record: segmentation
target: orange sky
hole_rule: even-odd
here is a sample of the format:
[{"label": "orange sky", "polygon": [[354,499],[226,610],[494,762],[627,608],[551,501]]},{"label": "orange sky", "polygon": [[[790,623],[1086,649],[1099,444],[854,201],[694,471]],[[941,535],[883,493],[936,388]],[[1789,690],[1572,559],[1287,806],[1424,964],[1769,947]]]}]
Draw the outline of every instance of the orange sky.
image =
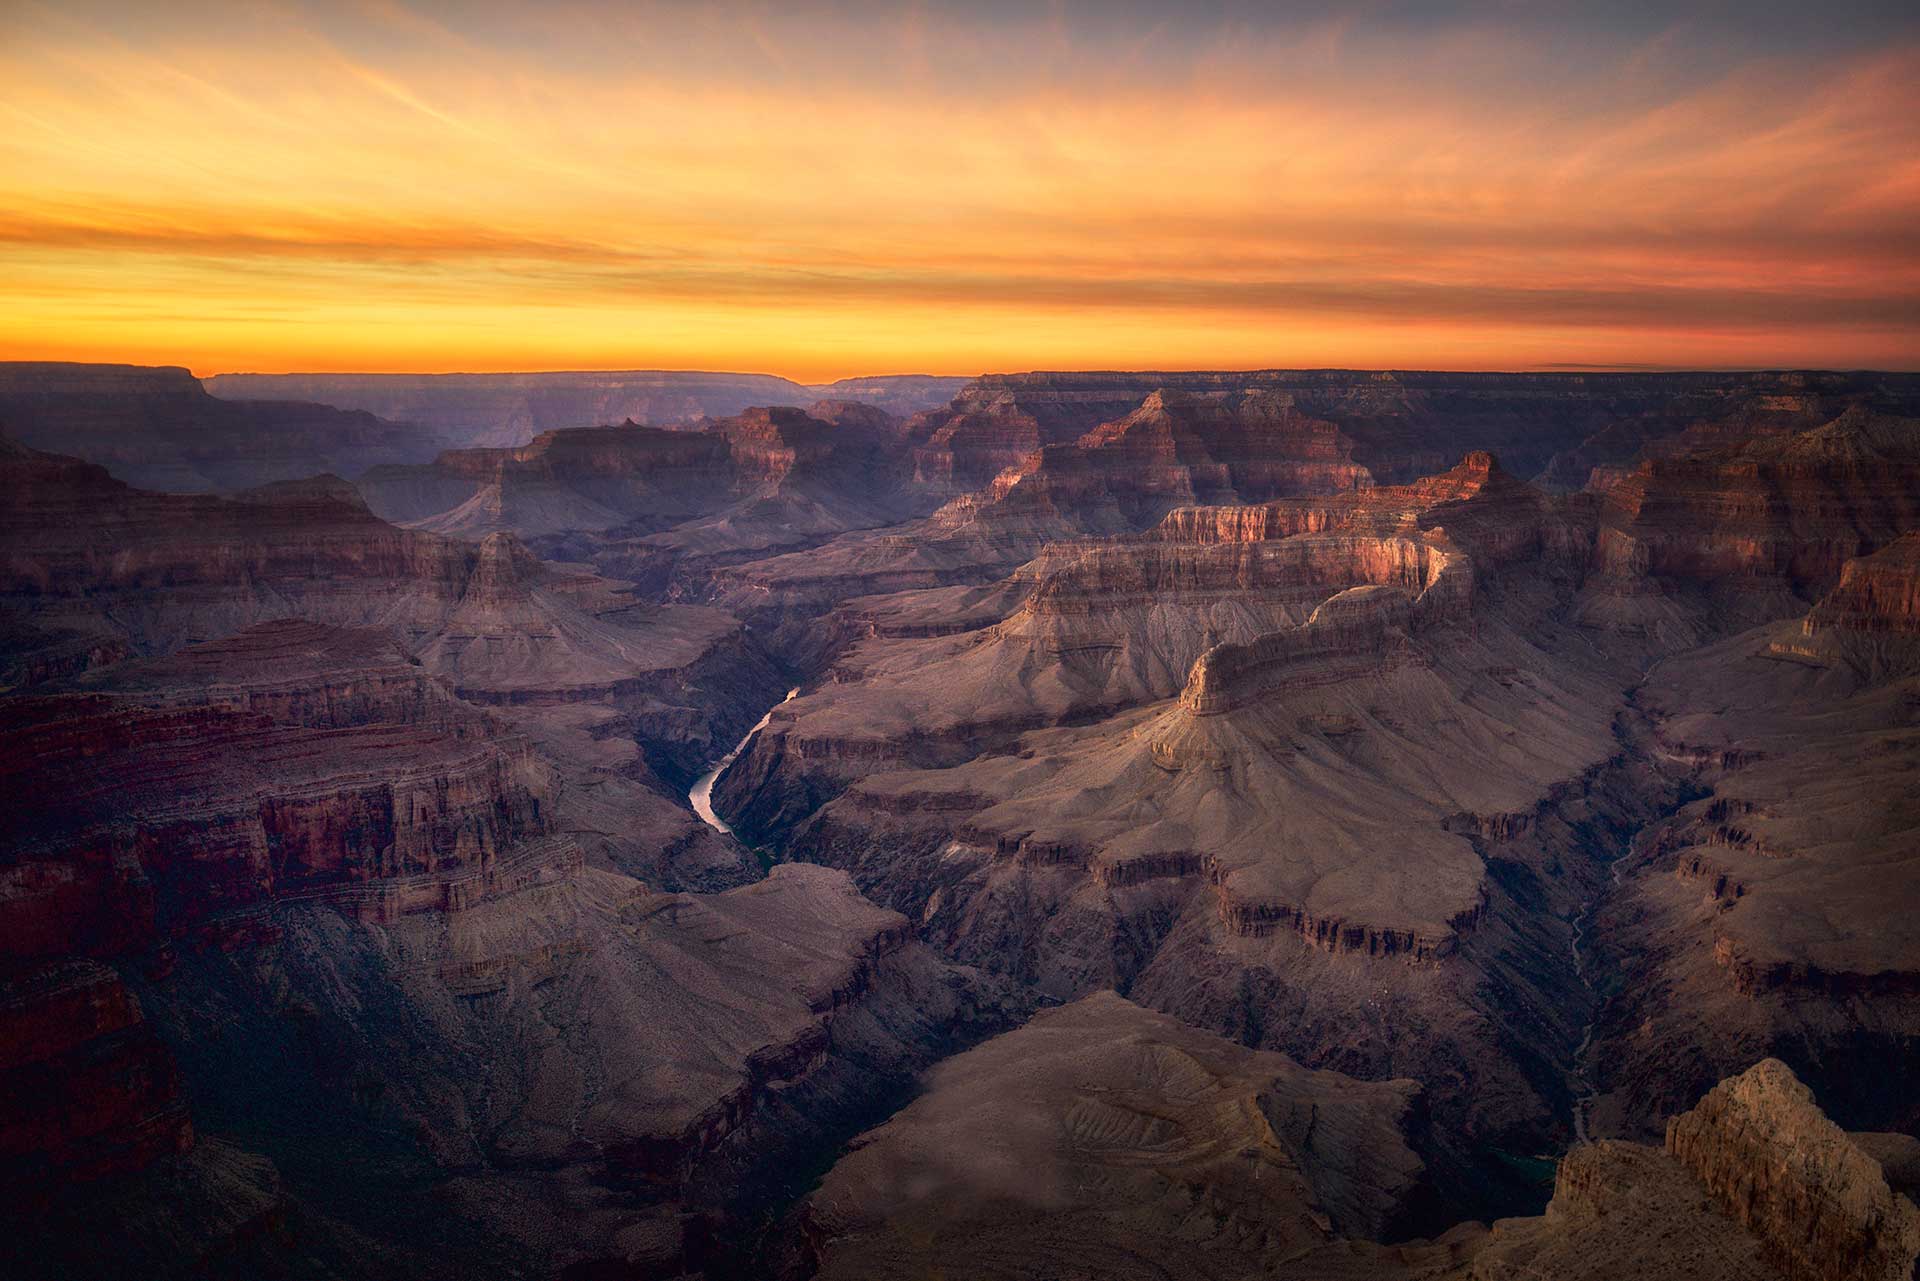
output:
[{"label": "orange sky", "polygon": [[1281,22],[1263,5],[546,5],[39,5],[0,3],[0,357],[186,364],[198,371],[672,367],[754,369],[810,380],[873,372],[1087,367],[1733,365],[1920,367],[1920,32],[1882,5],[1811,28],[1769,31],[1770,6],[1600,25],[1550,3],[1516,24],[1513,6],[1312,5]]}]

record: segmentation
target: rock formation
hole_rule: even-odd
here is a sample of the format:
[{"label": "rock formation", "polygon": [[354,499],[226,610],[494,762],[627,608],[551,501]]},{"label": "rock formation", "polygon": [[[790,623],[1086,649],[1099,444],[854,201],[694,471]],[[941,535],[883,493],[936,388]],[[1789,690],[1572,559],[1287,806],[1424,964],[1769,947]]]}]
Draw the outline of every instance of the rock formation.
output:
[{"label": "rock formation", "polygon": [[740,868],[741,852],[718,847],[689,813],[663,799],[721,753],[784,687],[785,678],[736,620],[710,607],[642,604],[621,583],[548,569],[505,534],[472,543],[390,525],[372,515],[349,486],[330,478],[272,486],[231,499],[148,493],[122,485],[91,464],[8,445],[0,469],[9,504],[0,519],[0,608],[33,622],[13,632],[10,666],[23,674],[72,672],[77,654],[163,653],[264,620],[297,616],[340,625],[385,627],[461,697],[496,708],[550,749],[575,778],[564,805],[598,810],[608,796],[653,813],[645,823],[612,824],[586,814],[567,825],[594,832],[593,852],[647,876],[681,882],[658,858],[660,849],[682,850],[693,885]]},{"label": "rock formation", "polygon": [[1740,1076],[1721,1082],[1691,1111],[1668,1121],[1665,1150],[1689,1170],[1719,1207],[1761,1239],[1782,1273],[1799,1281],[1851,1277],[1906,1281],[1920,1261],[1920,1208],[1888,1187],[1881,1163],[1853,1143],[1814,1103],[1811,1092],[1778,1060],[1765,1060]]},{"label": "rock formation", "polygon": [[1584,625],[1661,638],[1663,648],[1698,644],[1717,632],[1792,615],[1835,585],[1847,561],[1891,541],[1920,522],[1920,419],[1874,414],[1856,406],[1821,426],[1791,434],[1770,434],[1717,444],[1704,452],[1649,460],[1600,495],[1594,569],[1580,616]]},{"label": "rock formation", "polygon": [[928,477],[951,476],[960,489],[981,486],[1017,452],[1069,441],[1100,424],[1124,417],[1156,390],[1203,395],[1256,393],[1269,396],[1337,427],[1377,483],[1401,483],[1438,470],[1463,452],[1478,449],[1498,453],[1523,478],[1544,471],[1563,488],[1580,488],[1595,467],[1631,466],[1646,448],[1706,423],[1726,423],[1742,437],[1778,421],[1813,427],[1855,403],[1909,415],[1920,391],[1912,375],[1771,373],[1755,374],[1484,374],[1411,371],[1273,371],[1225,372],[1001,374],[974,379],[949,408],[922,415],[920,465]]}]

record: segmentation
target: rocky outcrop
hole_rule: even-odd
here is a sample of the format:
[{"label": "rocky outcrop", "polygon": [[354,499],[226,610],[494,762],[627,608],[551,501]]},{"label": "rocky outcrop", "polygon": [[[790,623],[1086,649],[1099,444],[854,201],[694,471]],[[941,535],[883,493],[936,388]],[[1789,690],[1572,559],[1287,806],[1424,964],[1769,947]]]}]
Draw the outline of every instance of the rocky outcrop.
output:
[{"label": "rocky outcrop", "polygon": [[451,441],[431,427],[312,402],[313,397],[277,396],[239,404],[213,398],[185,368],[0,361],[0,432],[28,446],[58,450],[104,466],[115,478],[149,489],[184,492],[236,489],[327,472],[354,474],[372,465],[426,462]]},{"label": "rocky outcrop", "polygon": [[1687,1168],[1719,1207],[1758,1236],[1781,1271],[1796,1281],[1821,1281],[1858,1278],[1862,1281],[1908,1281],[1920,1259],[1920,1208],[1889,1189],[1881,1166],[1820,1111],[1810,1092],[1782,1062],[1769,1059],[1716,1087],[1692,1111],[1668,1121],[1665,1150]]},{"label": "rocky outcrop", "polygon": [[1324,601],[1301,627],[1268,634],[1249,644],[1215,646],[1198,659],[1179,698],[1181,708],[1195,716],[1214,716],[1292,691],[1383,674],[1398,662],[1421,661],[1409,640],[1414,604],[1405,591],[1387,586],[1352,587]]},{"label": "rocky outcrop", "polygon": [[1684,1277],[1699,1281],[1785,1281],[1785,1276],[1770,1263],[1760,1240],[1713,1204],[1683,1165],[1655,1147],[1609,1140],[1577,1145],[1557,1164],[1552,1200],[1542,1217],[1497,1221],[1460,1274],[1462,1281],[1606,1281],[1619,1277]]}]

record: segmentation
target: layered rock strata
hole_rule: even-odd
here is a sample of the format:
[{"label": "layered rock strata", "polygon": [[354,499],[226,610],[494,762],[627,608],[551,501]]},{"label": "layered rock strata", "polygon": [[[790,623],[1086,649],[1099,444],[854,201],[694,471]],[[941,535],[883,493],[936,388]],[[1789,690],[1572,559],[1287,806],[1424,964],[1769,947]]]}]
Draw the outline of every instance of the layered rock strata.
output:
[{"label": "layered rock strata", "polygon": [[[1589,625],[1665,636],[1669,644],[1696,645],[1728,625],[1745,626],[1802,612],[1808,602],[1834,587],[1849,559],[1869,553],[1920,525],[1920,419],[1876,414],[1857,407],[1807,431],[1744,438],[1697,453],[1650,460],[1605,492],[1599,505],[1593,576],[1581,614]],[[1696,598],[1702,604],[1682,609],[1675,596]]]},{"label": "layered rock strata", "polygon": [[[160,654],[264,620],[296,616],[337,624],[385,627],[462,698],[494,707],[551,750],[569,773],[567,828],[589,834],[594,856],[679,884],[668,864],[685,863],[691,884],[742,879],[745,854],[716,843],[685,809],[666,799],[736,739],[788,681],[737,621],[712,607],[643,604],[615,581],[549,569],[504,533],[474,544],[381,522],[345,484],[326,478],[278,485],[234,499],[149,493],[122,485],[92,465],[11,445],[0,459],[0,480],[11,500],[0,520],[0,607],[32,620],[15,668],[58,675],[80,647]],[[625,823],[608,816],[609,796],[630,808]]]},{"label": "layered rock strata", "polygon": [[[96,1262],[151,1258],[175,1226],[153,1195],[187,1208],[222,1157],[179,1155],[197,1129],[272,1163],[207,1191],[206,1214],[225,1231],[251,1211],[286,1223],[259,1249],[201,1265],[216,1276],[359,1252],[363,1267],[405,1275],[521,1275],[573,1266],[689,1270],[739,1232],[726,1216],[783,1197],[796,1155],[866,1123],[927,1059],[1001,1017],[997,988],[942,965],[838,871],[796,866],[720,895],[674,894],[584,863],[555,795],[561,776],[522,739],[448,692],[387,635],[286,620],[167,657],[103,668],[68,687],[4,700],[7,792],[44,799],[6,812],[0,839],[0,943],[7,973],[0,1158],[8,1179],[49,1175],[50,1223],[98,1202],[117,1228],[82,1253]],[[31,1275],[75,1249],[17,1224]],[[112,1188],[68,1186],[112,1175]]]},{"label": "layered rock strata", "polygon": [[1351,444],[1353,459],[1382,484],[1404,482],[1440,469],[1465,450],[1499,452],[1522,477],[1545,471],[1561,488],[1578,489],[1595,467],[1632,465],[1649,445],[1675,437],[1703,423],[1724,424],[1742,435],[1776,420],[1809,427],[1859,402],[1886,412],[1912,414],[1920,389],[1912,375],[1792,373],[1729,374],[1485,374],[1415,371],[1269,371],[1234,372],[1042,373],[991,375],[974,380],[947,409],[920,416],[915,435],[925,439],[916,460],[924,475],[956,477],[962,489],[983,484],[1019,452],[1071,440],[1098,426],[1124,417],[1157,390],[1200,396],[1261,395],[1333,425]]}]

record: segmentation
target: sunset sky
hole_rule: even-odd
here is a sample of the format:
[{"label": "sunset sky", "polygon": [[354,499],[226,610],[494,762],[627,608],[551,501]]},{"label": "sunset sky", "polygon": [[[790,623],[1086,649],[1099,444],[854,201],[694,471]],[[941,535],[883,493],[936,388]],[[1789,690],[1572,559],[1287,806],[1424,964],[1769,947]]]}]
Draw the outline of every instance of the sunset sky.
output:
[{"label": "sunset sky", "polygon": [[1920,5],[1671,4],[780,4],[34,3],[0,0],[0,357],[184,364],[198,372],[672,367],[759,370],[812,380],[864,373],[1107,367],[1920,366]]}]

